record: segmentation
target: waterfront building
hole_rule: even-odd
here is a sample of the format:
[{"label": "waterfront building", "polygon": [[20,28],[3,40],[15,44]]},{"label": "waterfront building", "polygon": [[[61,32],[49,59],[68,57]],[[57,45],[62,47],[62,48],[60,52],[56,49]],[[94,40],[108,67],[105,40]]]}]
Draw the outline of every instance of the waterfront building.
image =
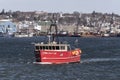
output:
[{"label": "waterfront building", "polygon": [[13,33],[15,33],[17,31],[15,23],[14,24],[11,20],[5,19],[7,20],[0,20],[0,33],[9,35],[13,35]]}]

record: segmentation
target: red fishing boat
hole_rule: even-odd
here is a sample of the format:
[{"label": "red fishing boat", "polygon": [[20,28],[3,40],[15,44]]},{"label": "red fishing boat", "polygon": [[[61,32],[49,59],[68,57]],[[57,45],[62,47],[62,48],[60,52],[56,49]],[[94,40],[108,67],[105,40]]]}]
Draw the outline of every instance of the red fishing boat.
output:
[{"label": "red fishing boat", "polygon": [[[36,43],[34,44],[35,48],[35,54],[36,62],[34,63],[39,64],[60,64],[67,63],[80,62],[81,52],[82,51],[78,48],[77,48],[73,50],[71,48],[70,44],[60,43],[55,41],[54,34],[52,34],[52,41],[51,39],[51,35],[49,35],[49,39],[47,43],[42,42],[40,43]],[[53,22],[50,26],[50,30],[49,28],[50,32],[53,25],[54,26],[56,31],[56,35],[57,33],[57,25],[54,23]]]}]

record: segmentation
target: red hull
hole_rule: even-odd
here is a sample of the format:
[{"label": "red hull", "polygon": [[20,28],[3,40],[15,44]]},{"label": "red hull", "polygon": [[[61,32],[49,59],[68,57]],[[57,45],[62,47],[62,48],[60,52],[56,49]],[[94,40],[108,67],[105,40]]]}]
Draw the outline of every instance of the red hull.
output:
[{"label": "red hull", "polygon": [[47,64],[58,64],[69,63],[76,62],[80,62],[81,50],[77,49],[77,50],[72,51],[74,50],[70,51],[56,51],[52,50],[54,51],[50,50],[40,50],[37,52],[36,59],[36,63]]}]

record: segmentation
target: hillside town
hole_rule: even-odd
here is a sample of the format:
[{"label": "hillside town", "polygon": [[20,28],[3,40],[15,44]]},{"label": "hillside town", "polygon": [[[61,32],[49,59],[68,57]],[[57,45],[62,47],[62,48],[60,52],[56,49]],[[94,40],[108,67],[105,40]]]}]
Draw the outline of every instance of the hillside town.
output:
[{"label": "hillside town", "polygon": [[[94,12],[88,13],[83,13],[76,11],[75,11],[72,13],[64,13],[60,12],[56,13],[51,13],[43,11],[31,11],[27,12],[17,11],[10,11],[12,10],[6,11],[3,8],[0,13],[0,36],[2,37],[6,36],[23,37],[27,37],[38,36],[47,35],[47,33],[49,29],[49,27],[53,19],[55,20],[58,28],[58,35],[63,36],[70,36],[87,37],[116,37],[120,36],[120,15],[113,13],[103,13],[92,11]],[[53,16],[54,14],[54,18]]]}]

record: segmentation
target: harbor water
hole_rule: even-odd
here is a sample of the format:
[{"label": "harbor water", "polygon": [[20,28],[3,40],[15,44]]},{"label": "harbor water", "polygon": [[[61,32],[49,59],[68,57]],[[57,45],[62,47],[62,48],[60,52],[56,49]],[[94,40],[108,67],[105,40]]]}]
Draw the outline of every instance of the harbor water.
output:
[{"label": "harbor water", "polygon": [[42,37],[22,38],[10,38],[0,37],[0,80],[120,80],[120,39],[119,37],[99,38],[91,38],[71,37],[60,37],[59,40],[61,41],[65,41],[73,46],[77,46],[81,48],[82,49],[81,62],[79,63],[66,64],[54,65],[41,65],[33,64],[34,61],[35,63],[34,51],[34,47],[32,43],[36,42],[45,41],[46,37]]}]

